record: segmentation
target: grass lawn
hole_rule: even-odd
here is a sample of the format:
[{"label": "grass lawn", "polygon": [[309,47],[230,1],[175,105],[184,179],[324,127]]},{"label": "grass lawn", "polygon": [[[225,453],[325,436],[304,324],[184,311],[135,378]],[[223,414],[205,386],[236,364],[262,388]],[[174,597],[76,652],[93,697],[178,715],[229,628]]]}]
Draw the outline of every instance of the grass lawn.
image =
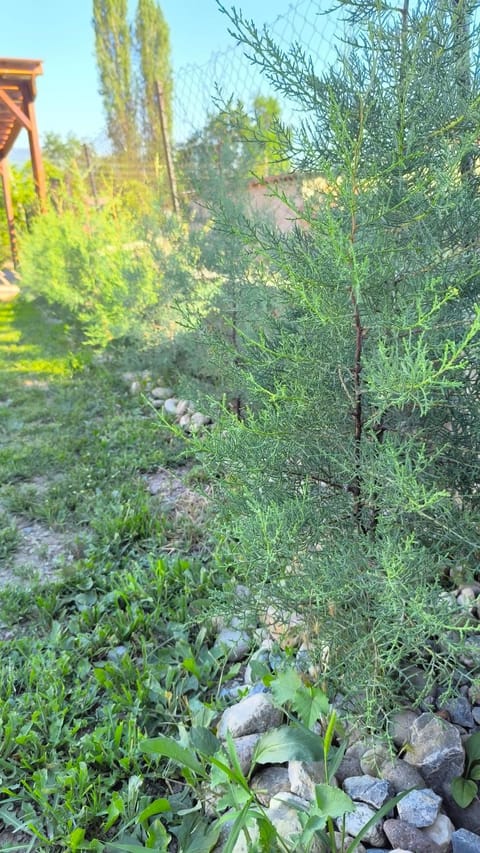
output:
[{"label": "grass lawn", "polygon": [[[49,319],[36,305],[18,300],[0,307],[0,850],[101,850],[119,841],[163,850],[170,836],[199,825],[197,813],[185,817],[193,802],[181,782],[170,780],[167,763],[143,756],[137,746],[142,737],[176,733],[185,719],[207,725],[214,716],[214,699],[226,664],[210,651],[205,629],[192,628],[192,616],[215,580],[204,532],[204,510],[175,512],[168,500],[168,470],[174,470],[188,489],[195,482],[184,447],[167,429],[142,397],[129,394],[121,372],[155,366],[129,353],[104,362],[79,355],[66,327]],[[149,483],[161,471],[167,488],[154,495]]]}]

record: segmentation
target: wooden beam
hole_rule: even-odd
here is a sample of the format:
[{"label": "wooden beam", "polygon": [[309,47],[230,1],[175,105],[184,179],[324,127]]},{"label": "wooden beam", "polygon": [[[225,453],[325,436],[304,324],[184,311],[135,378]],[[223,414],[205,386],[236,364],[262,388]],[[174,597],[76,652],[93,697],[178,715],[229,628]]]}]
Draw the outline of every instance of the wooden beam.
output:
[{"label": "wooden beam", "polygon": [[30,125],[28,132],[29,143],[34,181],[41,212],[46,213],[47,195],[45,173],[44,169],[34,106],[33,100],[30,99],[28,91],[24,90],[24,108],[27,114]]},{"label": "wooden beam", "polygon": [[[0,88],[0,99],[8,108],[15,116],[20,123],[30,132],[32,128],[30,118],[25,113],[10,97],[5,91]],[[25,103],[25,97],[24,100]]]},{"label": "wooden beam", "polygon": [[10,176],[8,162],[3,157],[0,161],[0,174],[2,181],[3,192],[11,250],[13,265],[16,270],[18,267],[18,253],[17,248],[13,206],[11,190]]}]

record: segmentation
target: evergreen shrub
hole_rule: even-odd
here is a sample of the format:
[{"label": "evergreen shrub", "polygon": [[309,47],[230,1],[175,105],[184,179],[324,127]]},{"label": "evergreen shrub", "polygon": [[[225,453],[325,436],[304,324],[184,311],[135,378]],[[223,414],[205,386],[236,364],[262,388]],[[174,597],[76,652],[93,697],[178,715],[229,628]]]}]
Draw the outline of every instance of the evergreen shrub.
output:
[{"label": "evergreen shrub", "polygon": [[[248,398],[240,418],[225,409],[202,449],[217,479],[219,560],[252,592],[252,606],[257,614],[272,606],[286,618],[294,612],[303,619],[307,641],[329,688],[350,698],[350,706],[376,726],[400,700],[421,701],[439,685],[458,685],[459,672],[468,683],[476,673],[461,662],[479,655],[469,638],[477,629],[452,601],[453,580],[477,578],[480,548],[478,483],[480,312],[476,301],[479,281],[477,143],[480,115],[478,38],[471,1],[390,5],[360,0],[340,3],[349,29],[335,65],[322,71],[297,45],[285,52],[238,12],[228,12],[239,42],[279,92],[292,99],[303,117],[287,154],[300,170],[325,178],[325,192],[291,213],[303,222],[287,236],[267,226],[218,216],[220,229],[228,228],[250,257],[269,265],[280,309],[267,329],[257,320],[256,335],[242,340],[249,355],[232,362]],[[249,600],[235,603],[244,612]]]},{"label": "evergreen shrub", "polygon": [[123,211],[116,213],[110,209],[91,210],[81,205],[74,209],[52,210],[35,220],[30,234],[25,235],[21,243],[21,266],[22,288],[25,294],[32,297],[42,296],[52,305],[60,308],[82,328],[89,344],[104,347],[112,340],[139,335],[154,305],[159,301],[163,274],[153,255],[151,247],[135,220]]}]

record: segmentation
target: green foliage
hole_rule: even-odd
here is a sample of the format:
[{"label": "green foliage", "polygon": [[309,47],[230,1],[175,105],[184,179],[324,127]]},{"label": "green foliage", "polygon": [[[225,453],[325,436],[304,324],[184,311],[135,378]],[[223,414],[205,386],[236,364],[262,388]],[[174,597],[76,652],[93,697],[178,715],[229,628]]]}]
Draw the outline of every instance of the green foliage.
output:
[{"label": "green foliage", "polygon": [[[167,758],[180,768],[188,784],[200,790],[206,786],[217,793],[216,804],[217,817],[208,828],[199,818],[194,832],[201,831],[203,838],[202,851],[213,850],[224,827],[230,827],[224,850],[234,850],[239,837],[247,841],[253,850],[260,839],[261,849],[273,849],[306,853],[322,844],[321,849],[339,853],[334,832],[333,819],[341,820],[356,807],[351,798],[333,784],[332,779],[347,745],[346,741],[339,747],[333,747],[332,742],[337,726],[336,713],[330,709],[326,695],[317,687],[306,688],[295,671],[286,671],[270,682],[278,707],[283,707],[282,697],[288,698],[287,707],[304,707],[305,691],[309,691],[313,707],[320,707],[326,726],[324,738],[310,730],[320,717],[308,711],[308,717],[312,727],[293,717],[290,725],[271,730],[260,737],[254,751],[250,772],[245,776],[240,766],[233,739],[228,732],[225,743],[221,743],[207,728],[192,728],[187,733],[183,732],[181,741],[163,736],[145,740],[140,745],[140,749],[148,755]],[[325,782],[315,786],[315,800],[298,815],[303,830],[297,838],[286,838],[280,836],[265,807],[261,804],[251,783],[252,774],[258,764],[281,764],[290,760],[311,761],[323,761],[325,770]],[[341,848],[344,853],[354,853],[362,839],[371,827],[388,814],[405,793],[385,804],[348,845]],[[181,850],[189,853],[196,849],[194,838],[191,844],[181,844]]]},{"label": "green foliage", "polygon": [[133,157],[138,145],[138,136],[136,122],[136,106],[133,82],[133,73],[131,52],[132,46],[132,38],[127,18],[128,8],[127,0],[93,0],[93,23],[95,34],[95,48],[99,75],[100,91],[104,104],[108,134],[116,153]]},{"label": "green foliage", "polygon": [[25,293],[33,297],[42,296],[50,303],[64,309],[68,316],[78,321],[89,343],[103,347],[112,340],[138,333],[152,306],[158,301],[161,277],[147,244],[140,239],[141,235],[133,221],[125,216],[115,216],[113,210],[86,211],[81,207],[76,210],[64,210],[61,215],[52,210],[36,220],[31,233],[23,239],[21,246],[21,264],[22,280]]},{"label": "green foliage", "polygon": [[476,151],[474,136],[479,117],[476,32],[468,30],[472,88],[459,94],[458,64],[448,46],[457,39],[457,19],[444,6],[433,14],[425,3],[400,15],[397,9],[365,2],[342,6],[355,25],[355,37],[334,66],[322,72],[299,50],[283,51],[238,12],[229,13],[237,36],[279,91],[290,96],[306,115],[289,152],[303,170],[318,173],[325,179],[322,199],[311,197],[301,211],[291,202],[292,213],[306,224],[284,236],[267,225],[247,222],[230,207],[221,218],[229,240],[243,241],[243,264],[251,253],[257,267],[263,263],[277,307],[267,323],[259,311],[255,333],[247,337],[233,320],[243,351],[230,359],[245,400],[241,420],[224,411],[201,449],[217,479],[219,559],[251,588],[257,614],[270,605],[302,617],[319,669],[332,687],[351,699],[352,710],[377,727],[398,701],[422,699],[407,683],[408,664],[424,668],[426,697],[434,682],[451,683],[469,629],[440,593],[449,586],[449,570],[459,563],[470,578],[477,572],[479,547],[477,467],[472,464],[479,438],[479,313],[476,298],[480,269],[474,225],[479,197],[473,168],[466,177],[461,152]]},{"label": "green foliage", "polygon": [[107,130],[115,155],[125,155],[125,166],[146,157],[151,161],[164,162],[164,147],[161,129],[156,89],[157,81],[163,91],[167,137],[172,133],[172,91],[173,87],[170,59],[169,29],[161,9],[156,0],[138,0],[134,23],[130,24],[127,1],[115,2],[108,0],[94,0],[93,9],[96,55],[102,96],[107,122]]},{"label": "green foliage", "polygon": [[466,740],[465,745],[466,761],[463,775],[452,780],[452,795],[457,803],[462,808],[467,808],[478,794],[478,783],[480,779],[480,733],[476,732]]},{"label": "green foliage", "polygon": [[153,0],[138,0],[135,22],[135,37],[139,79],[141,124],[143,131],[145,148],[149,156],[163,156],[163,146],[156,87],[156,82],[160,85],[163,95],[168,138],[170,138],[172,130],[172,95],[173,85],[170,61],[170,46],[169,29],[160,6]]}]

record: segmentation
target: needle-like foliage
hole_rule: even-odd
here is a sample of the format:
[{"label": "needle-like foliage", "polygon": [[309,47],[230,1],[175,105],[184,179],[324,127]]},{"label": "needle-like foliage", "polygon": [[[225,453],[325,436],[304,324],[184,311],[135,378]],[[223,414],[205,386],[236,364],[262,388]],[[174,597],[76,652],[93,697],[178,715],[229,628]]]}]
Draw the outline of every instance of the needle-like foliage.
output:
[{"label": "needle-like foliage", "polygon": [[[301,168],[324,178],[324,192],[308,199],[302,211],[292,208],[300,223],[288,236],[261,225],[234,224],[236,236],[271,268],[279,305],[274,326],[244,341],[250,353],[238,366],[250,405],[240,420],[226,412],[207,449],[219,473],[220,555],[251,588],[259,612],[268,605],[300,614],[330,687],[352,697],[354,707],[374,721],[408,693],[412,665],[423,669],[421,695],[428,695],[435,683],[452,683],[465,644],[471,645],[476,628],[451,605],[452,574],[474,577],[480,548],[478,527],[479,351],[480,313],[476,299],[480,269],[478,225],[480,196],[476,168],[479,155],[480,97],[474,3],[469,0],[393,4],[343,1],[348,38],[340,42],[337,63],[325,71],[295,46],[286,53],[238,12],[228,12],[237,38],[279,91],[295,101],[304,115],[290,154]],[[420,697],[417,678],[413,699]]]}]

